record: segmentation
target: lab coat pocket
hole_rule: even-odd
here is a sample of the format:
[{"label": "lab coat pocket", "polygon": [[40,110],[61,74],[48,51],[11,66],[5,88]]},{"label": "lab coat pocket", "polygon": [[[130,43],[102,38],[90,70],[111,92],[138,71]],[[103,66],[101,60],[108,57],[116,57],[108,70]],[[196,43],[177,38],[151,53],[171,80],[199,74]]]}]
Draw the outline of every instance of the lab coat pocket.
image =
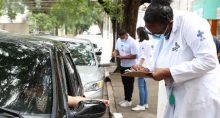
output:
[{"label": "lab coat pocket", "polygon": [[203,103],[208,101],[209,97],[206,87],[204,86],[202,82],[199,81],[199,79],[193,79],[195,80],[191,80],[185,83],[186,95],[186,102],[190,105],[195,105]]}]

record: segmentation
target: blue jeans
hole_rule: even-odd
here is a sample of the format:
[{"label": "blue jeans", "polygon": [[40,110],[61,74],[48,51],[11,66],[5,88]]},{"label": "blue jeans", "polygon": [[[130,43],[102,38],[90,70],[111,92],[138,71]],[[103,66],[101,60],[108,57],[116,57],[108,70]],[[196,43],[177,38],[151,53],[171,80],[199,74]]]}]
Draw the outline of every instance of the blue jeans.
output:
[{"label": "blue jeans", "polygon": [[147,85],[145,84],[147,84],[144,78],[138,78],[138,82],[139,92],[140,101],[140,105],[143,106],[148,103],[148,96]]}]

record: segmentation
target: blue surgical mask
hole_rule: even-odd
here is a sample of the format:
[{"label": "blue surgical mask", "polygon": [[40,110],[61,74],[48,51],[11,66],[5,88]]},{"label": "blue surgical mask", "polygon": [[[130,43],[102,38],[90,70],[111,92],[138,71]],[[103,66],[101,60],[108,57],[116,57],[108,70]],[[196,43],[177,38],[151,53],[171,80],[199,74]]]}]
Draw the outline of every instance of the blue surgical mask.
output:
[{"label": "blue surgical mask", "polygon": [[156,34],[158,35],[152,35],[153,39],[158,40],[162,40],[166,39],[166,36],[163,34],[158,34],[160,35]]},{"label": "blue surgical mask", "polygon": [[154,34],[152,35],[155,40],[162,40],[167,39],[167,38],[169,34],[165,35],[163,35],[167,32],[168,26],[167,24],[165,31],[163,32],[165,33],[159,34]]},{"label": "blue surgical mask", "polygon": [[125,39],[121,39],[121,42],[125,42],[126,40]]}]

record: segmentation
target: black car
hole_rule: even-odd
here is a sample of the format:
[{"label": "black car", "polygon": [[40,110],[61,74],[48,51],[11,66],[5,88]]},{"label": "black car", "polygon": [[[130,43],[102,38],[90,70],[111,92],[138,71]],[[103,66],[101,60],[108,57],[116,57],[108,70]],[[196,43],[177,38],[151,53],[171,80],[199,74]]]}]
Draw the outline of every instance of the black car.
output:
[{"label": "black car", "polygon": [[[77,112],[68,107],[67,100],[67,95],[76,96],[83,96],[83,89],[81,81],[79,75],[73,62],[68,51],[63,44],[58,42],[44,39],[43,38],[26,36],[20,36],[12,34],[4,33],[0,33],[0,117],[6,118],[11,117],[16,117],[33,118],[38,117],[65,118],[74,117],[76,116],[70,113],[75,113]],[[88,112],[93,113],[99,112],[101,111],[95,110]]]}]

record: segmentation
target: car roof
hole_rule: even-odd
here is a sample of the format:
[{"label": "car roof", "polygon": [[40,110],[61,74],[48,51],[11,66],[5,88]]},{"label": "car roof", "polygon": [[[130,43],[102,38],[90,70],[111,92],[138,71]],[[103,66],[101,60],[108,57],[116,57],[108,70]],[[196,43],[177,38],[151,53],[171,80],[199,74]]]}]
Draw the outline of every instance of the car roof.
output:
[{"label": "car roof", "polygon": [[10,33],[0,32],[0,42],[9,43],[17,44],[17,43],[21,44],[30,45],[36,46],[40,48],[50,49],[51,47],[55,47],[55,46],[60,48],[64,45],[63,44],[57,41],[55,41],[50,39],[39,37],[32,36],[26,35],[14,34]]},{"label": "car roof", "polygon": [[90,40],[81,38],[71,38],[73,37],[69,38],[71,37],[66,37],[52,36],[39,36],[41,37],[50,39],[63,42],[65,41],[68,42],[74,42],[88,44],[92,44]]}]

